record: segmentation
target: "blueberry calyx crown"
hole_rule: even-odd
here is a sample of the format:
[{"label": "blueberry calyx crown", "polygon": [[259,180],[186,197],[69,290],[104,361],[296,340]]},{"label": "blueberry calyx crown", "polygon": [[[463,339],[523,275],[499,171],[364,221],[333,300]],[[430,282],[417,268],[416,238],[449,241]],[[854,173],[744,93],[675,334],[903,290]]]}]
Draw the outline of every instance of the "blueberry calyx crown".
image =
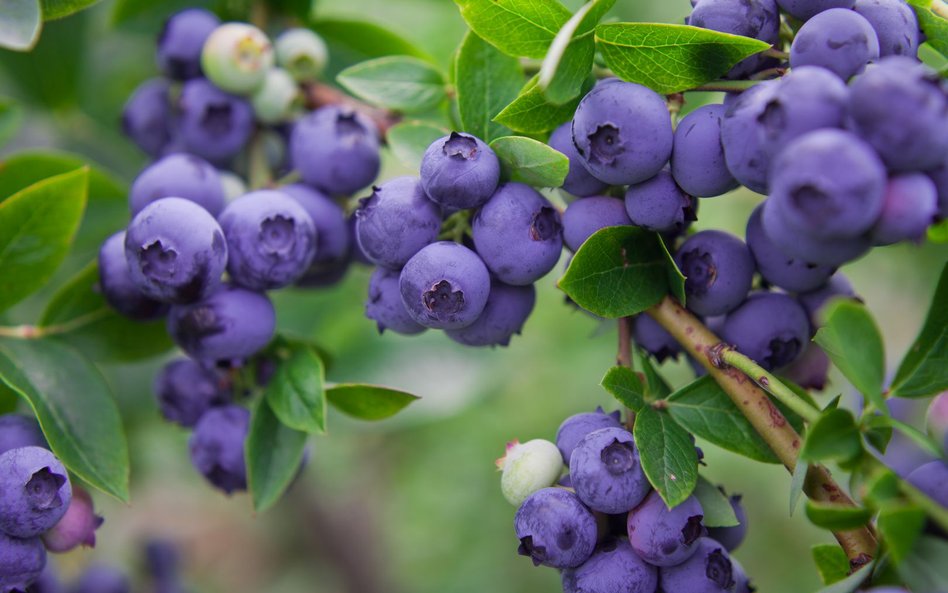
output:
[{"label": "blueberry calyx crown", "polygon": [[723,589],[730,589],[735,583],[732,577],[732,565],[729,559],[725,557],[720,549],[715,549],[706,558],[706,577]]},{"label": "blueberry calyx crown", "polygon": [[615,160],[617,156],[624,152],[624,148],[621,144],[619,134],[619,129],[611,124],[605,124],[597,127],[588,137],[590,144],[590,159],[606,165],[612,164]]},{"label": "blueberry calyx crown", "polygon": [[600,457],[608,472],[613,475],[620,475],[629,471],[635,467],[634,449],[630,443],[625,443],[621,442],[616,438],[608,445],[602,449]]},{"label": "blueberry calyx crown", "polygon": [[462,290],[455,290],[450,282],[446,280],[441,280],[423,293],[423,301],[427,310],[436,314],[448,315],[457,313],[464,307],[464,294]]},{"label": "blueberry calyx crown", "polygon": [[687,518],[685,526],[681,529],[682,539],[682,543],[686,545],[691,545],[704,534],[704,528],[702,524],[703,515],[694,515]]},{"label": "blueberry calyx crown", "polygon": [[48,510],[61,507],[63,503],[59,493],[60,488],[65,484],[66,478],[59,474],[52,472],[49,467],[44,467],[33,474],[25,486],[26,494],[32,508],[39,510]]},{"label": "blueberry calyx crown", "polygon": [[295,223],[292,218],[278,214],[267,218],[261,222],[259,236],[261,243],[272,254],[285,253],[293,248],[295,241],[294,231]]},{"label": "blueberry calyx crown", "polygon": [[449,157],[465,160],[475,160],[477,156],[477,144],[474,138],[457,132],[451,132],[450,136],[445,142],[442,149],[444,154]]},{"label": "blueberry calyx crown", "polygon": [[711,253],[697,249],[693,249],[682,254],[682,271],[686,276],[686,287],[689,292],[696,295],[703,295],[715,282],[717,274],[717,269]]},{"label": "blueberry calyx crown", "polygon": [[534,216],[530,228],[530,235],[532,240],[537,241],[546,241],[555,238],[559,233],[562,226],[558,220],[556,210],[548,206],[543,206]]},{"label": "blueberry calyx crown", "polygon": [[538,546],[533,544],[533,537],[528,535],[524,537],[520,538],[520,545],[518,549],[518,554],[524,556],[528,556],[532,559],[534,566],[539,566],[544,560],[546,556],[546,550],[544,546]]},{"label": "blueberry calyx crown", "polygon": [[174,249],[164,247],[159,239],[140,250],[140,257],[142,264],[142,271],[147,277],[157,280],[166,280],[174,276],[177,253]]}]

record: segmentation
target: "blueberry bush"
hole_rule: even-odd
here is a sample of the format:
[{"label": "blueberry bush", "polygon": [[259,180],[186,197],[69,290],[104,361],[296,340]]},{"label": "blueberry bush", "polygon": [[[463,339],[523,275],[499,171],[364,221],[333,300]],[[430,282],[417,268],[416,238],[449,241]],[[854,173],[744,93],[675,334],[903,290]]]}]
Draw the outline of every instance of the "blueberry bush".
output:
[{"label": "blueberry bush", "polygon": [[[0,592],[222,591],[559,590],[569,593],[948,592],[948,66],[948,7],[943,0],[694,0],[688,3],[533,0],[218,0],[9,0],[0,8],[0,179]],[[490,454],[514,434],[541,437],[510,442],[491,475]]]}]

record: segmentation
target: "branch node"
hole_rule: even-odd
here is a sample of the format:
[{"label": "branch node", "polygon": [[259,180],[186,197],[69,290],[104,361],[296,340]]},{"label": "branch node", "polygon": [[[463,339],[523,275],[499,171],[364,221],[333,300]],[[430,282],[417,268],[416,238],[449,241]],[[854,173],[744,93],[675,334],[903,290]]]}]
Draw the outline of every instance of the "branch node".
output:
[{"label": "branch node", "polygon": [[721,369],[726,369],[729,365],[724,359],[724,355],[729,351],[733,349],[733,347],[722,341],[717,343],[707,350],[707,356],[712,365],[716,368]]}]

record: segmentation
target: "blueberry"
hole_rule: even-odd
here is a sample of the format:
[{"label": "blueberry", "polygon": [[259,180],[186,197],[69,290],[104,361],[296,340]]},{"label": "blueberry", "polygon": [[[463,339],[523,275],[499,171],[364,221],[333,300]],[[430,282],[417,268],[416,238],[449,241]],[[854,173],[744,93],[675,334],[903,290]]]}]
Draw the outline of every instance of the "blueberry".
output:
[{"label": "blueberry", "polygon": [[776,0],[781,9],[799,20],[805,21],[824,11],[834,8],[841,8],[845,9],[852,8],[854,4],[854,0]]},{"label": "blueberry", "polygon": [[125,237],[125,251],[132,280],[145,296],[163,302],[188,303],[204,298],[216,289],[227,262],[228,250],[221,227],[207,211],[193,202],[181,198],[169,197],[152,202],[133,218]]},{"label": "blueberry", "polygon": [[131,586],[127,576],[116,568],[101,564],[94,564],[87,567],[70,590],[70,593],[131,593]]},{"label": "blueberry", "polygon": [[29,538],[37,536],[49,530],[61,519],[68,509],[72,495],[72,489],[65,466],[48,450],[41,447],[28,446],[9,450],[0,456],[0,532],[15,538]]},{"label": "blueberry", "polygon": [[279,68],[273,68],[266,73],[263,83],[251,96],[251,104],[258,120],[265,123],[272,124],[286,121],[291,118],[294,112],[302,103],[302,96],[295,80],[287,71]]},{"label": "blueberry", "polygon": [[41,540],[37,537],[26,539],[18,539],[0,532],[0,592],[11,593],[22,591],[30,591],[29,586],[40,578],[46,564],[46,551]]},{"label": "blueberry", "polygon": [[210,34],[204,44],[201,56],[201,65],[206,76],[219,88],[228,92],[242,94],[252,93],[263,84],[267,71],[274,65],[274,52],[270,41],[264,33],[250,24],[233,22],[220,25]]},{"label": "blueberry", "polygon": [[164,539],[151,539],[146,543],[144,553],[146,567],[148,572],[157,582],[164,583],[177,580],[179,576],[181,558],[179,551],[174,542]]},{"label": "blueberry", "polygon": [[[26,593],[62,593],[64,588],[52,563],[47,562],[44,568],[37,579],[30,586],[25,589]],[[0,578],[0,591],[5,591],[2,578]],[[3,568],[0,566],[0,573],[3,573]],[[4,553],[0,551],[0,558]]]},{"label": "blueberry", "polygon": [[225,196],[220,174],[215,168],[202,158],[187,154],[173,154],[162,158],[148,166],[140,173],[131,186],[129,198],[130,207],[133,217],[149,204],[161,198],[174,197],[187,199],[203,207],[213,216],[217,216],[225,206]]},{"label": "blueberry", "polygon": [[944,452],[948,455],[948,391],[945,391],[933,398],[928,408],[926,415],[926,426],[928,433],[937,443],[942,444]]},{"label": "blueberry", "polygon": [[389,330],[404,335],[414,335],[423,332],[426,328],[415,321],[407,310],[402,300],[399,285],[400,271],[391,270],[383,267],[379,267],[374,270],[369,282],[368,298],[365,304],[365,313],[367,318],[376,321],[379,333]]},{"label": "blueberry", "polygon": [[419,180],[413,177],[397,177],[375,188],[370,196],[361,200],[355,215],[356,221],[355,236],[363,253],[374,263],[394,269],[402,268],[419,250],[436,240],[441,229],[441,210],[427,198]]},{"label": "blueberry", "polygon": [[247,101],[219,89],[205,79],[191,79],[183,85],[179,101],[181,113],[180,127],[181,141],[186,151],[202,157],[217,164],[226,163],[239,153],[249,139],[254,127],[253,109]]},{"label": "blueberry", "polygon": [[876,150],[890,170],[901,171],[930,170],[941,166],[948,158],[948,134],[943,133],[948,127],[948,94],[942,86],[938,75],[927,66],[905,56],[889,56],[851,83],[849,113],[850,127]]},{"label": "blueberry", "polygon": [[684,192],[676,183],[668,169],[663,169],[656,176],[637,184],[630,185],[625,194],[625,209],[632,223],[651,231],[679,233],[692,221],[697,220],[696,213],[697,205],[695,199]]},{"label": "blueberry", "polygon": [[600,229],[611,226],[631,225],[623,200],[604,196],[594,196],[572,202],[562,214],[563,238],[568,248],[575,252],[593,234]]},{"label": "blueberry", "polygon": [[735,582],[733,593],[752,593],[757,590],[751,583],[743,567],[736,558],[731,558],[732,570],[732,577]]},{"label": "blueberry", "polygon": [[95,531],[103,524],[103,518],[95,514],[93,501],[89,493],[83,488],[77,486],[73,488],[71,501],[65,514],[51,529],[42,535],[42,539],[48,551],[56,553],[63,553],[81,546],[94,547],[96,542]]},{"label": "blueberry", "polygon": [[167,76],[176,80],[188,80],[201,75],[201,54],[206,40],[220,24],[218,17],[209,11],[198,8],[192,8],[175,13],[166,20],[159,34],[156,53],[159,69]]},{"label": "blueberry", "polygon": [[502,470],[501,487],[503,495],[511,504],[519,506],[533,493],[552,486],[556,483],[563,470],[562,458],[555,444],[542,439],[535,439],[522,444],[517,441],[508,443],[505,456],[497,461],[498,468]]},{"label": "blueberry", "polygon": [[[804,389],[822,391],[827,385],[830,361],[825,352],[815,342],[810,342],[806,347],[803,353],[798,359],[783,370],[782,375]],[[811,331],[813,326],[811,322]]]},{"label": "blueberry", "polygon": [[324,40],[319,35],[306,28],[298,27],[286,30],[277,37],[275,44],[276,59],[278,64],[289,72],[297,81],[304,82],[314,81],[323,71],[328,61],[328,49]]},{"label": "blueberry", "polygon": [[561,453],[564,462],[568,467],[570,463],[572,452],[582,439],[592,432],[605,428],[621,428],[618,411],[608,414],[604,412],[600,407],[594,412],[576,414],[564,420],[558,429],[556,436],[556,443]]},{"label": "blueberry", "polygon": [[575,196],[582,197],[592,196],[601,193],[607,189],[609,185],[592,176],[586,168],[580,162],[581,158],[574,145],[572,138],[571,123],[567,122],[556,128],[551,134],[548,142],[549,146],[563,154],[569,159],[569,168],[561,189]]},{"label": "blueberry", "polygon": [[316,233],[316,245],[315,256],[309,268],[297,282],[300,286],[317,286],[329,282],[340,271],[344,272],[348,266],[349,256],[353,241],[351,231],[344,210],[330,198],[321,192],[303,184],[291,184],[280,187],[280,191],[297,201],[309,215],[315,227]]},{"label": "blueberry", "polygon": [[880,51],[878,38],[869,21],[854,11],[842,8],[834,8],[819,13],[805,23],[798,31],[791,45],[790,52],[790,64],[793,69],[808,65],[821,66],[830,70],[844,80],[862,72],[868,63],[878,59]]},{"label": "blueberry", "polygon": [[473,251],[456,243],[441,241],[426,246],[409,260],[400,274],[399,285],[402,300],[410,316],[418,323],[426,327],[438,329],[459,329],[473,324],[485,309],[490,290],[490,276],[484,262]]},{"label": "blueberry", "polygon": [[576,494],[591,509],[605,513],[614,514],[627,512],[639,504],[651,489],[641,465],[638,452],[631,433],[617,426],[596,430],[588,434],[577,444],[570,457],[569,471]]},{"label": "blueberry", "polygon": [[928,226],[935,221],[938,210],[938,200],[937,189],[933,181],[927,176],[921,173],[909,173],[891,177],[886,186],[884,202],[881,214],[870,234],[872,239],[876,245],[887,245],[908,240],[919,242],[924,239]]},{"label": "blueberry", "polygon": [[189,441],[189,447],[192,464],[212,485],[228,494],[246,489],[247,485],[244,452],[244,444],[249,428],[250,414],[247,409],[234,405],[212,408],[205,413],[195,427]]},{"label": "blueberry", "polygon": [[192,304],[173,306],[168,317],[168,331],[173,339],[189,356],[204,361],[229,361],[249,357],[263,349],[272,339],[275,329],[275,312],[272,304],[266,295],[237,287],[223,286],[205,299]]},{"label": "blueberry", "polygon": [[683,118],[676,127],[671,163],[671,171],[675,181],[682,190],[689,195],[701,197],[714,197],[728,192],[738,187],[738,183],[728,169],[726,165],[721,135],[721,125],[726,109],[724,105],[712,104],[699,107]]},{"label": "blueberry", "polygon": [[372,121],[360,113],[338,106],[327,106],[316,110],[295,123],[290,139],[291,161],[306,183],[313,185],[331,194],[349,195],[371,184],[379,173],[380,158],[378,133]]},{"label": "blueberry", "polygon": [[[777,5],[774,0],[703,0],[695,6],[689,19],[689,25],[698,27],[762,40],[775,45],[779,39],[779,28],[780,18]],[[755,55],[742,60],[726,74],[726,78],[743,78],[768,66],[775,61],[759,55]]]},{"label": "blueberry", "polygon": [[632,331],[634,343],[654,357],[660,363],[669,358],[676,359],[681,351],[681,346],[674,337],[670,334],[657,322],[648,315],[642,314],[634,317]]},{"label": "blueberry", "polygon": [[468,134],[454,132],[435,141],[426,149],[420,168],[421,184],[429,198],[445,208],[464,209],[479,207],[487,201],[497,188],[500,177],[500,163],[494,152],[480,139]]},{"label": "blueberry", "polygon": [[779,208],[774,207],[774,201],[769,199],[762,205],[761,220],[766,235],[776,247],[790,256],[815,264],[837,266],[857,259],[870,250],[872,242],[867,234],[851,238],[820,239],[791,227],[786,217],[782,215]]},{"label": "blueberry", "polygon": [[670,510],[656,491],[652,491],[645,500],[628,514],[627,525],[629,543],[637,555],[650,564],[656,566],[672,566],[680,564],[689,558],[696,550],[694,544],[705,532],[702,506],[693,495]]},{"label": "blueberry", "polygon": [[738,548],[745,538],[747,530],[747,517],[746,512],[741,502],[742,497],[739,495],[733,495],[729,497],[729,502],[735,514],[738,521],[737,525],[725,527],[714,527],[708,529],[708,536],[722,545],[730,552]]},{"label": "blueberry", "polygon": [[803,292],[815,289],[823,285],[835,271],[834,266],[812,264],[788,255],[770,240],[764,229],[761,218],[763,207],[759,205],[749,217],[746,229],[746,241],[755,261],[757,269],[766,282],[791,292]]},{"label": "blueberry", "polygon": [[9,413],[0,416],[0,455],[12,449],[27,447],[38,447],[49,448],[44,436],[37,421],[32,417],[19,414]]},{"label": "blueberry", "polygon": [[121,122],[123,132],[142,150],[150,156],[158,157],[172,141],[174,127],[168,82],[162,79],[150,79],[138,86],[124,105]]},{"label": "blueberry", "polygon": [[855,11],[869,21],[877,35],[880,47],[880,56],[900,55],[915,57],[918,51],[920,31],[918,21],[912,8],[903,0],[856,0],[853,7]]},{"label": "blueberry", "polygon": [[492,273],[503,282],[514,285],[526,285],[534,282],[552,270],[562,253],[562,225],[560,215],[550,202],[530,186],[519,183],[505,183],[499,187],[492,197],[476,212],[472,224],[472,237],[478,253]]},{"label": "blueberry", "polygon": [[167,363],[155,377],[153,388],[161,413],[165,419],[185,427],[193,427],[204,413],[211,408],[229,403],[229,394],[222,388],[218,375],[213,371],[190,359],[178,358]]},{"label": "blueberry", "polygon": [[935,169],[928,172],[928,174],[936,186],[938,198],[938,216],[941,220],[948,219],[948,158],[944,163]]},{"label": "blueberry", "polygon": [[755,293],[736,309],[727,315],[720,335],[723,341],[735,346],[737,350],[754,360],[767,370],[775,370],[787,366],[799,357],[808,343],[810,335],[810,328],[806,311],[791,297],[782,293]]},{"label": "blueberry", "polygon": [[858,299],[854,289],[847,277],[838,271],[821,287],[811,291],[797,295],[797,300],[807,313],[811,325],[814,330],[822,325],[822,312],[827,304],[833,299],[842,298]]},{"label": "blueberry", "polygon": [[580,161],[594,177],[612,185],[623,185],[641,182],[656,175],[667,162],[672,152],[673,136],[669,112],[661,96],[642,85],[618,81],[597,84],[579,103],[572,124],[573,141],[580,157]]},{"label": "blueberry", "polygon": [[664,567],[660,568],[660,579],[663,589],[669,591],[686,591],[690,593],[731,593],[736,583],[734,578],[735,572],[729,555],[725,548],[710,538],[702,537],[695,543],[696,551],[688,560],[678,566]]},{"label": "blueberry", "polygon": [[558,568],[570,568],[579,566],[592,555],[597,539],[596,521],[593,515],[580,501],[575,494],[559,488],[543,488],[529,496],[518,509],[514,522],[516,534],[520,541],[518,553],[531,558],[535,566],[542,565]]},{"label": "blueberry", "polygon": [[942,460],[936,460],[925,464],[912,471],[906,479],[916,488],[943,507],[948,508],[948,463]]},{"label": "blueberry", "polygon": [[743,92],[728,106],[721,124],[721,139],[727,168],[737,181],[753,191],[763,194],[768,193],[768,177],[770,169],[770,159],[762,132],[765,111],[767,106],[776,95],[779,84],[778,79],[760,83]]},{"label": "blueberry", "polygon": [[738,306],[748,294],[753,280],[754,264],[750,251],[740,239],[722,231],[706,230],[690,236],[681,246],[675,256],[676,263],[686,277],[685,286],[688,307],[697,314],[704,316],[722,315]]},{"label": "blueberry", "polygon": [[536,299],[536,291],[534,285],[512,286],[493,279],[485,308],[482,313],[472,324],[460,329],[446,330],[447,336],[457,342],[470,346],[507,346],[512,336],[521,333],[523,326],[533,309]]},{"label": "blueberry", "polygon": [[167,305],[146,297],[132,279],[125,250],[125,231],[120,231],[107,239],[100,249],[98,258],[99,286],[103,296],[112,308],[129,318],[143,320],[159,318],[167,313]]},{"label": "blueberry", "polygon": [[564,570],[562,574],[563,593],[655,593],[658,586],[658,576],[656,568],[648,564],[635,553],[627,541],[611,537],[599,545],[589,559],[579,567]]}]

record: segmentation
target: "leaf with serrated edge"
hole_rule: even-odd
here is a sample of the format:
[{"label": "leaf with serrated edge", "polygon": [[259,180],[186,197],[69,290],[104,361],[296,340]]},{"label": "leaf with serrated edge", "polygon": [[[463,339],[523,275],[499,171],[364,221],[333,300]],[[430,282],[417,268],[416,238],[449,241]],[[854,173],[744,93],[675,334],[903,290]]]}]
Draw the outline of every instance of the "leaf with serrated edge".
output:
[{"label": "leaf with serrated edge", "polygon": [[937,287],[921,331],[901,363],[895,377],[890,391],[892,396],[907,397],[926,397],[948,389],[948,309],[945,305],[948,301],[948,262],[942,269]]},{"label": "leaf with serrated edge", "polygon": [[697,469],[698,463],[697,453],[688,433],[671,416],[652,408],[646,408],[637,413],[633,432],[643,469],[649,481],[658,492],[668,507],[672,508],[685,501],[693,492],[697,482],[698,473]]},{"label": "leaf with serrated edge", "polygon": [[336,384],[326,389],[326,396],[329,403],[339,410],[355,418],[372,421],[385,419],[394,415],[419,398],[406,392],[390,388],[378,386],[361,384]]},{"label": "leaf with serrated edge", "polygon": [[493,120],[504,108],[516,98],[524,83],[524,75],[518,59],[503,54],[470,31],[460,45],[455,63],[455,79],[458,113],[464,131],[474,135],[487,142],[510,133],[509,129]]},{"label": "leaf with serrated edge", "polygon": [[824,351],[833,363],[854,386],[883,414],[888,414],[882,395],[882,387],[885,370],[884,349],[881,335],[872,317],[864,305],[847,299],[835,299],[828,304],[824,313],[824,324],[813,339]]},{"label": "leaf with serrated edge", "polygon": [[557,33],[572,15],[568,10],[556,0],[455,0],[460,8],[461,15],[473,32],[508,55],[515,57],[543,58]]},{"label": "leaf with serrated edge", "polygon": [[416,113],[429,111],[437,107],[446,97],[445,82],[440,72],[426,61],[407,56],[389,56],[371,60],[354,65],[337,74],[337,81],[354,95],[374,105],[406,113]]},{"label": "leaf with serrated edge", "polygon": [[505,172],[512,181],[521,182],[536,187],[558,187],[563,184],[569,168],[569,158],[542,142],[520,136],[506,136],[495,139],[489,146],[496,154]]},{"label": "leaf with serrated edge", "polygon": [[257,512],[265,511],[278,501],[298,473],[304,454],[308,434],[293,429],[280,422],[265,399],[260,399],[253,412],[245,445],[245,455],[248,479],[248,486],[253,500],[254,508]]},{"label": "leaf with serrated edge", "polygon": [[623,406],[637,412],[641,410],[645,405],[643,397],[643,386],[637,374],[627,367],[615,366],[608,370],[601,382],[602,387],[614,397]]}]

